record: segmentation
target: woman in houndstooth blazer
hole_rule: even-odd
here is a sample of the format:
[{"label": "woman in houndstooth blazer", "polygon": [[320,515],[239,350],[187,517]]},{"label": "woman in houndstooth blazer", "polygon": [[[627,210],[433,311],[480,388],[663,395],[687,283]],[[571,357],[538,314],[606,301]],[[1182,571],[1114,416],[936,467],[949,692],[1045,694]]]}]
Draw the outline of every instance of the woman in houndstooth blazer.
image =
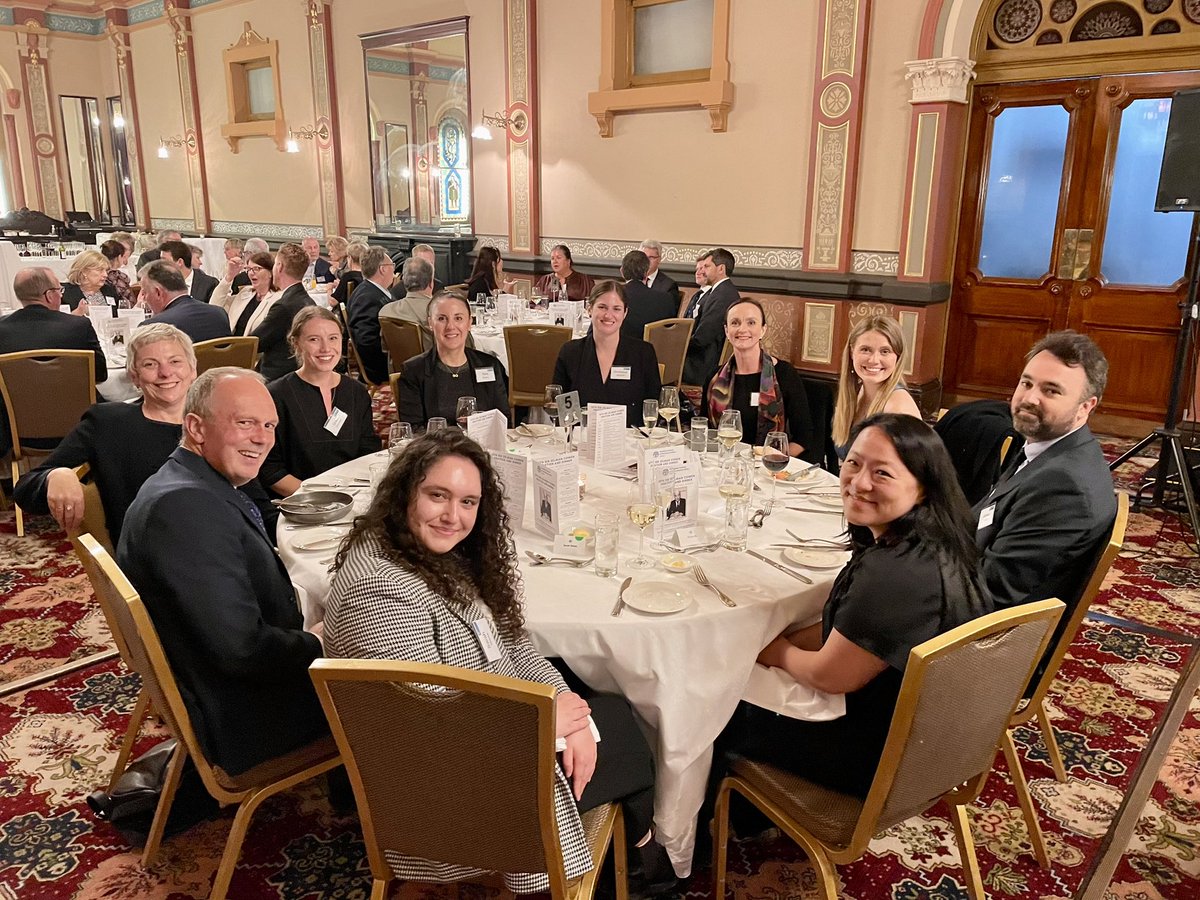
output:
[{"label": "woman in houndstooth blazer", "polygon": [[[555,799],[567,877],[574,878],[593,868],[578,813],[608,802],[621,801],[629,834],[638,836],[646,886],[656,893],[674,887],[675,878],[664,851],[652,838],[654,767],[652,755],[624,698],[599,695],[586,701],[569,689],[561,674],[535,650],[524,629],[517,563],[498,481],[485,450],[459,430],[446,429],[416,438],[391,466],[366,514],[358,519],[338,554],[323,629],[328,657],[399,659],[459,666],[554,685],[558,691],[556,718],[560,752]],[[454,881],[479,875],[476,869],[388,853],[388,861],[397,877],[431,881]],[[546,875],[505,873],[506,885],[516,893],[548,890]]]}]

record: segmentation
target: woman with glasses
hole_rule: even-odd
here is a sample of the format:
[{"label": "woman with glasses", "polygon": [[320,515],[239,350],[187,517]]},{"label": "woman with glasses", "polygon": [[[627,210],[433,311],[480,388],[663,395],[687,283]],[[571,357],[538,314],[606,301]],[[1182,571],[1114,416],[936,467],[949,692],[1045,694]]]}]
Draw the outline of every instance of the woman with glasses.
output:
[{"label": "woman with glasses", "polygon": [[231,330],[234,336],[249,335],[261,323],[280,294],[274,287],[272,279],[273,257],[267,251],[251,254],[243,269],[252,283],[235,294],[231,290],[232,282],[242,268],[236,257],[228,261],[225,275],[213,291],[210,303],[225,309],[229,316]]},{"label": "woman with glasses", "polygon": [[87,315],[89,304],[116,307],[119,303],[119,296],[116,289],[108,283],[109,261],[99,250],[85,250],[77,255],[70,266],[66,283],[63,287],[62,302],[67,304],[75,314]]}]

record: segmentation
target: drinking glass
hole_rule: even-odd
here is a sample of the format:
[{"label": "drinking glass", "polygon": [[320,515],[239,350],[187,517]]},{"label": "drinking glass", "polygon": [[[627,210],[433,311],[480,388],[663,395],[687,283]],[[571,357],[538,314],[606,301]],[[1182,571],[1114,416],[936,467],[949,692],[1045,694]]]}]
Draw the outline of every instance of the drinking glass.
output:
[{"label": "drinking glass", "polygon": [[426,428],[426,433],[431,434],[447,427],[447,420],[443,417],[433,417],[428,420]]},{"label": "drinking glass", "polygon": [[[666,426],[669,433],[672,421],[678,421],[680,409],[679,392],[677,387],[668,385],[661,388],[658,405],[658,413],[666,422]],[[682,426],[680,422],[678,426],[680,433],[682,433]]]},{"label": "drinking glass", "polygon": [[373,492],[377,491],[388,470],[390,464],[382,462],[377,463],[372,463],[369,467],[369,473],[370,485]]},{"label": "drinking glass", "polygon": [[774,509],[777,505],[776,495],[777,489],[777,474],[786,470],[790,459],[789,450],[789,440],[786,432],[773,431],[768,433],[764,442],[762,461],[764,467],[772,476],[772,485],[770,498],[766,505],[767,509]]},{"label": "drinking glass", "polygon": [[656,520],[658,512],[657,502],[647,502],[642,499],[640,485],[635,483],[630,485],[626,512],[630,519],[639,530],[639,537],[638,556],[628,564],[630,568],[642,570],[650,568],[654,565],[653,561],[644,555],[644,530]]},{"label": "drinking glass", "polygon": [[595,519],[595,538],[594,567],[596,574],[602,577],[608,577],[617,574],[619,535],[619,515],[611,512],[598,512]]},{"label": "drinking glass", "polygon": [[690,426],[690,449],[703,455],[707,452],[708,421],[706,417],[700,416],[696,416],[691,419]]},{"label": "drinking glass", "polygon": [[656,425],[659,412],[659,404],[657,400],[653,399],[647,399],[643,401],[642,414],[644,425],[648,436],[651,429]]},{"label": "drinking glass", "polygon": [[413,433],[411,424],[406,422],[399,422],[391,425],[389,429],[389,439],[388,444],[389,456],[393,459],[401,453],[407,444],[413,437]]},{"label": "drinking glass", "polygon": [[718,483],[718,493],[726,500],[725,519],[725,531],[722,543],[726,548],[737,551],[745,550],[749,515],[749,496],[751,488],[753,471],[752,462],[735,456],[724,461],[721,468]]},{"label": "drinking glass", "polygon": [[559,415],[557,398],[563,391],[561,385],[555,384],[549,384],[545,386],[543,404],[543,410],[550,419],[553,425],[557,427]]},{"label": "drinking glass", "polygon": [[732,409],[726,409],[722,414],[718,425],[717,436],[720,446],[720,458],[722,462],[728,459],[730,451],[742,438],[743,430],[740,410]]},{"label": "drinking glass", "polygon": [[464,431],[467,429],[467,418],[476,413],[476,398],[473,396],[460,396],[456,402],[456,420],[459,427]]}]

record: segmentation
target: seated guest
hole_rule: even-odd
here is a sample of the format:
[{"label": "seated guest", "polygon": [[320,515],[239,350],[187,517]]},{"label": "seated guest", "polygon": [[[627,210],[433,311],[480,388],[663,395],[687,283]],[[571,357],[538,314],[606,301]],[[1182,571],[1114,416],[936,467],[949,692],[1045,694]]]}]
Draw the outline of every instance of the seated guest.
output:
[{"label": "seated guest", "polygon": [[133,304],[130,280],[124,268],[128,263],[131,251],[129,246],[119,241],[110,239],[100,246],[100,251],[107,261],[109,268],[106,274],[106,282],[116,294],[118,299],[118,306],[122,308],[130,308]]},{"label": "seated guest", "polygon": [[[21,308],[0,319],[0,354],[30,350],[73,349],[92,350],[95,357],[95,377],[98,384],[107,378],[107,365],[103,350],[90,320],[63,314],[59,312],[63,289],[53,272],[45,267],[19,269],[14,277],[13,290]],[[4,404],[0,403],[0,455],[7,453],[11,447],[11,430]],[[51,449],[58,442],[45,443],[45,449]]]},{"label": "seated guest", "polygon": [[313,282],[330,283],[335,279],[330,264],[320,256],[320,243],[316,237],[305,237],[302,241],[302,248],[306,255],[308,262],[303,278],[304,283],[308,285]]},{"label": "seated guest", "polygon": [[680,316],[695,320],[698,316],[700,308],[709,289],[706,273],[707,269],[707,255],[702,255],[696,260],[694,277],[697,285],[697,290],[691,295]]},{"label": "seated guest", "polygon": [[739,299],[739,291],[730,279],[734,270],[735,260],[731,253],[722,247],[703,254],[697,266],[702,269],[707,290],[693,308],[696,320],[685,361],[683,380],[687,384],[705,384],[717,369],[725,339],[725,318],[728,308]]},{"label": "seated guest", "polygon": [[626,253],[621,265],[621,275],[625,282],[623,286],[626,305],[626,315],[622,328],[622,334],[635,338],[642,338],[644,334],[644,325],[676,316],[678,305],[666,292],[652,290],[644,284],[649,264],[648,256],[639,249]]},{"label": "seated guest", "polygon": [[1086,423],[1102,395],[1107,382],[1108,362],[1102,350],[1090,338],[1073,331],[1059,331],[1045,337],[1031,349],[1011,401],[1013,427],[1026,438],[1023,451],[1012,452],[993,491],[973,508],[977,522],[975,539],[982,556],[983,574],[1000,608],[1055,597],[1069,605],[1065,619],[1076,604],[1114,521],[1116,509],[1112,477],[1101,448]]},{"label": "seated guest", "polygon": [[[243,265],[256,253],[270,253],[270,248],[266,241],[260,238],[249,238],[242,246],[242,251],[240,255]],[[240,290],[250,285],[250,278],[244,270],[234,278],[232,284],[232,292],[236,294]]]},{"label": "seated guest", "polygon": [[345,238],[338,235],[326,235],[325,242],[331,271],[335,281],[340,278],[345,266],[349,241]]},{"label": "seated guest", "polygon": [[196,362],[191,340],[175,326],[161,323],[137,329],[126,346],[128,377],[143,397],[135,403],[105,402],[93,406],[46,460],[19,480],[14,491],[15,500],[26,512],[52,515],[66,533],[76,532],[84,518],[84,492],[74,468],[88,463],[91,479],[98,489],[108,531],[114,544],[119,540],[126,511],[144,482],[156,472],[179,444],[185,395],[196,377]]},{"label": "seated guest", "polygon": [[591,276],[573,270],[571,251],[566,245],[560,244],[553,247],[550,256],[552,272],[544,276],[537,282],[536,289],[551,300],[562,299],[562,295],[566,293],[566,299],[577,301],[584,301],[588,299],[594,285],[594,280]]},{"label": "seated guest", "polygon": [[128,511],[117,550],[118,563],[138,592],[156,628],[201,745],[211,762],[232,777],[329,734],[327,725],[306,669],[322,652],[318,635],[304,631],[294,588],[253,501],[240,488],[254,480],[274,441],[275,407],[260,375],[244,369],[222,367],[205,371],[192,386],[185,399],[182,442],[142,487]]},{"label": "seated guest", "polygon": [[662,257],[662,246],[657,240],[644,240],[638,249],[646,255],[648,262],[648,269],[645,279],[645,285],[653,290],[667,294],[672,304],[672,317],[678,316],[681,302],[681,294],[678,284],[668,275],[660,269],[660,265]]},{"label": "seated guest", "polygon": [[711,424],[715,426],[726,409],[740,410],[743,429],[743,441],[752,446],[762,446],[768,433],[781,431],[788,434],[790,455],[802,456],[810,449],[808,462],[821,462],[821,448],[814,445],[807,395],[801,377],[790,363],[772,356],[761,346],[766,324],[765,310],[757,300],[743,298],[727,309],[726,337],[733,346],[733,355],[707,385],[707,403],[703,406]]},{"label": "seated guest", "polygon": [[175,264],[183,275],[189,296],[202,303],[208,303],[218,283],[217,279],[200,270],[198,264],[194,266],[196,250],[183,241],[168,241],[160,246],[161,259]]},{"label": "seated guest", "polygon": [[[440,292],[445,288],[445,284],[436,278],[436,254],[432,246],[423,243],[412,246],[410,258],[421,259],[428,263],[433,274],[431,282],[432,286],[430,292],[431,296]],[[391,288],[393,300],[402,300],[406,294],[406,290],[402,277],[397,277]]]},{"label": "seated guest", "polygon": [[68,271],[67,282],[63,287],[62,299],[77,315],[87,315],[89,304],[117,307],[119,303],[119,293],[108,281],[108,274],[110,270],[109,260],[98,250],[84,250],[75,257]]},{"label": "seated guest", "polygon": [[845,694],[846,715],[829,721],[801,721],[743,702],[717,741],[718,765],[726,755],[741,756],[778,766],[835,791],[862,797],[868,792],[881,756],[911,648],[992,610],[992,602],[980,577],[970,514],[946,451],[933,431],[918,418],[885,412],[856,424],[839,480],[854,552],[836,579],[820,623],[776,637],[757,657],[762,665],[780,668],[799,683],[824,692]]},{"label": "seated guest", "polygon": [[140,272],[141,269],[150,262],[160,259],[161,254],[159,249],[163,243],[170,241],[180,241],[182,236],[179,231],[171,229],[159,230],[154,240],[154,246],[141,254],[138,259],[136,268]]},{"label": "seated guest", "polygon": [[447,291],[436,296],[430,305],[429,325],[432,335],[432,349],[404,362],[396,403],[400,421],[410,423],[416,429],[424,426],[431,417],[444,417],[449,423],[456,420],[456,400],[462,396],[475,396],[477,413],[495,409],[509,415],[507,374],[503,365],[496,357],[468,346],[471,324],[469,305],[459,292]]},{"label": "seated guest", "polygon": [[334,370],[341,360],[342,326],[336,315],[316,305],[299,310],[293,322],[289,337],[293,355],[300,361],[299,369],[270,383],[268,388],[275,403],[279,421],[275,434],[275,443],[261,469],[259,480],[278,495],[289,496],[299,489],[301,482],[345,462],[379,450],[382,445],[373,428],[370,395],[363,384]]},{"label": "seated guest", "polygon": [[383,347],[379,319],[381,309],[392,300],[389,290],[395,265],[384,248],[372,246],[363,254],[362,269],[364,280],[351,295],[346,307],[351,338],[368,379],[376,384],[386,382],[388,378],[388,364],[386,352]]},{"label": "seated guest", "polygon": [[295,315],[304,307],[315,305],[301,281],[309,259],[299,244],[285,242],[276,253],[273,270],[273,280],[279,295],[259,325],[249,333],[259,339],[258,349],[261,355],[260,370],[268,382],[296,370],[296,361],[291,355],[287,339]]},{"label": "seated guest", "polygon": [[622,325],[626,315],[624,288],[618,281],[605,279],[595,283],[588,301],[591,318],[591,330],[585,337],[567,342],[561,348],[555,365],[553,382],[562,386],[564,392],[579,391],[581,404],[598,403],[624,405],[627,411],[627,424],[632,428],[642,424],[642,401],[658,398],[662,386],[654,347],[642,339],[622,334]]},{"label": "seated guest", "polygon": [[920,418],[920,411],[905,385],[902,373],[906,359],[903,333],[895,320],[886,316],[870,316],[857,324],[850,332],[843,353],[832,426],[832,436],[840,457],[844,457],[851,431],[856,423],[879,412],[896,412]]},{"label": "seated guest", "polygon": [[467,295],[469,301],[476,302],[480,295],[492,296],[503,290],[508,290],[512,283],[504,278],[503,262],[499,251],[492,245],[479,248],[474,266],[468,282]]},{"label": "seated guest", "polygon": [[381,320],[387,318],[416,324],[420,327],[422,335],[422,347],[427,348],[433,345],[432,333],[429,328],[429,310],[433,295],[433,270],[431,265],[423,259],[414,256],[406,260],[402,268],[401,279],[405,292],[402,299],[390,301],[381,308],[379,314]]},{"label": "seated guest", "polygon": [[224,309],[199,302],[188,295],[183,274],[174,263],[164,258],[149,264],[139,272],[140,298],[151,312],[150,318],[143,320],[140,327],[153,323],[162,322],[174,325],[190,337],[194,343],[231,336],[228,317]]},{"label": "seated guest", "polygon": [[[520,579],[500,483],[486,451],[458,430],[446,429],[416,438],[389,469],[366,514],[358,518],[337,555],[325,619],[325,637],[330,657],[404,660],[468,668],[553,686],[557,692],[555,731],[561,750],[555,774],[555,812],[565,849],[564,862],[568,879],[592,869],[578,814],[606,802],[621,802],[631,842],[640,846],[648,894],[672,888],[675,880],[664,850],[653,839],[654,761],[626,700],[615,695],[597,695],[586,700],[570,690],[559,671],[536,651],[524,628]],[[391,863],[399,877],[444,881],[473,877],[481,871],[414,857],[402,857]],[[547,876],[504,873],[508,888],[518,892],[546,890]]]},{"label": "seated guest", "polygon": [[210,305],[221,308],[227,312],[233,334],[238,337],[250,334],[264,321],[271,307],[282,293],[274,288],[273,279],[274,259],[270,253],[254,253],[246,261],[244,270],[249,279],[248,286],[233,294],[232,287],[243,268],[240,260],[230,260],[225,275],[217,285],[210,299]]},{"label": "seated guest", "polygon": [[358,241],[347,244],[345,266],[343,270],[329,295],[333,305],[344,304],[363,280],[361,266],[362,254],[367,251],[368,245]]},{"label": "seated guest", "polygon": [[243,252],[246,242],[238,238],[230,238],[225,240],[223,247],[223,253],[226,265],[232,262],[241,263],[243,256]]}]

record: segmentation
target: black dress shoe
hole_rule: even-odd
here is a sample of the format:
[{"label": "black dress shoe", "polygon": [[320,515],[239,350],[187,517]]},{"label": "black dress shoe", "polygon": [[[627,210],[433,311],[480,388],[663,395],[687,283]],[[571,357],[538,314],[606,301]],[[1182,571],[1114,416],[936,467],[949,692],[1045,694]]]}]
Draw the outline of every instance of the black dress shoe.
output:
[{"label": "black dress shoe", "polygon": [[676,892],[679,882],[672,864],[664,848],[654,839],[636,850],[641,862],[641,872],[631,878],[630,890],[632,897],[659,897]]}]

